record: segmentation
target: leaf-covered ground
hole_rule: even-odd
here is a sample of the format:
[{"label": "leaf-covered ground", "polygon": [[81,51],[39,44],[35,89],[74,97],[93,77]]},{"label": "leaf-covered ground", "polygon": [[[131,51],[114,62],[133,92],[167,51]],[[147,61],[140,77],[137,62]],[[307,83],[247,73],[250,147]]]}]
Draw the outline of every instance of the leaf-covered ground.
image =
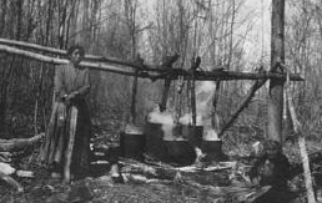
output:
[{"label": "leaf-covered ground", "polygon": [[[63,185],[59,182],[51,180],[48,171],[38,162],[38,146],[29,150],[30,153],[14,161],[14,167],[21,169],[30,170],[35,172],[35,179],[14,177],[17,181],[23,185],[25,189],[24,193],[17,194],[16,189],[11,187],[5,181],[0,180],[0,203],[4,202],[13,203],[17,202],[32,203],[39,203],[80,202],[105,203],[109,202],[113,203],[156,202],[199,202],[203,203],[212,202],[241,202],[240,197],[238,198],[233,194],[228,194],[221,196],[213,193],[209,187],[224,186],[231,186],[232,182],[229,180],[230,170],[218,172],[213,172],[213,175],[199,173],[195,175],[194,179],[200,185],[189,184],[183,180],[177,178],[172,180],[146,181],[139,182],[116,183],[109,177],[109,165],[93,166],[91,176],[85,179],[74,181],[69,185]],[[238,144],[230,139],[225,139],[223,149],[225,153],[231,156],[246,156],[250,154],[251,148],[251,144],[256,140],[249,140]],[[118,145],[119,140],[116,126],[113,130],[96,129],[94,145],[102,147],[105,146],[109,147]],[[286,143],[283,150],[291,162],[300,162],[300,157],[298,148],[296,143]],[[303,178],[300,174],[292,182],[292,187],[297,189],[299,196],[292,202],[305,202],[304,183]],[[314,177],[316,177],[316,187],[319,188],[322,184],[322,176],[321,167],[318,163],[313,166]],[[309,153],[320,150],[318,142],[308,141]]]}]

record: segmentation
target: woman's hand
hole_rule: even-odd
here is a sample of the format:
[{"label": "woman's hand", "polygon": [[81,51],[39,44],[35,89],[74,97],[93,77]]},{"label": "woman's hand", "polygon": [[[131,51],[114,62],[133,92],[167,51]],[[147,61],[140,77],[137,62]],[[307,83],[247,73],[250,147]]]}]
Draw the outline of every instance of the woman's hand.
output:
[{"label": "woman's hand", "polygon": [[67,95],[64,95],[64,97],[62,97],[62,101],[68,106],[69,106],[72,100],[75,99],[78,94],[78,92],[76,91],[73,92]]},{"label": "woman's hand", "polygon": [[79,92],[75,91],[71,93],[67,96],[66,100],[69,101],[73,100],[71,99],[77,98],[75,97],[79,94],[77,93]]}]

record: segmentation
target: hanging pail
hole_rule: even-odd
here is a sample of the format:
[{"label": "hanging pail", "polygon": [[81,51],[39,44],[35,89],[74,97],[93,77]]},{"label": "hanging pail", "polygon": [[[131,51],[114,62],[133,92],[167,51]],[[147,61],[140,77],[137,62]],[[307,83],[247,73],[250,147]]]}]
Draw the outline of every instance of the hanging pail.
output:
[{"label": "hanging pail", "polygon": [[143,154],[145,150],[145,135],[142,133],[137,133],[121,132],[120,137],[120,145],[122,153],[122,156],[126,158],[130,158],[142,161],[144,160],[144,158]]},{"label": "hanging pail", "polygon": [[180,165],[192,165],[196,158],[196,154],[194,148],[196,147],[200,147],[201,145],[203,131],[203,127],[201,126],[196,126],[196,130],[194,134],[193,131],[193,127],[190,125],[179,125],[174,128],[173,134],[174,133],[175,138],[179,137],[182,139],[164,140],[163,139],[163,143],[164,143],[167,150],[168,161],[171,162],[176,163]]},{"label": "hanging pail", "polygon": [[163,142],[163,137],[164,133],[162,129],[162,124],[157,123],[153,123],[147,122],[145,128],[145,137],[146,147],[146,151],[148,155],[156,158],[163,161],[166,157],[166,150],[165,146]]}]

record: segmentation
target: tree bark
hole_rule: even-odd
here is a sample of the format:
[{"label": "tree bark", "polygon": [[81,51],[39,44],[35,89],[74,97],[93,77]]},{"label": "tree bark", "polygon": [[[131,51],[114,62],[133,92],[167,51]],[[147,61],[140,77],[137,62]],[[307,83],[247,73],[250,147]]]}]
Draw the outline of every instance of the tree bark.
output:
[{"label": "tree bark", "polygon": [[0,37],[4,36],[4,34],[6,26],[6,21],[7,5],[7,0],[2,0],[1,5],[1,10],[0,25],[1,26],[0,33]]},{"label": "tree bark", "polygon": [[[283,68],[278,64],[282,63],[284,64],[285,57],[284,56],[284,20],[285,0],[272,0],[272,29],[271,52],[271,69],[276,68],[275,73],[283,73]],[[268,99],[268,122],[267,126],[268,134],[268,138],[274,140],[281,142],[282,140],[282,124],[283,102],[283,87],[284,81],[272,79],[270,81],[270,85]]]}]

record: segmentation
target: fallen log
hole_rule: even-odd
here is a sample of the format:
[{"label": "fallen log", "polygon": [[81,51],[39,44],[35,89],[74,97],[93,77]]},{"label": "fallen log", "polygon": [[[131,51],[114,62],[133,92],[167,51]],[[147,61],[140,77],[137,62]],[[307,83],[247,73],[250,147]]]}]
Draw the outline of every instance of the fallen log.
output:
[{"label": "fallen log", "polygon": [[44,137],[44,133],[42,133],[40,134],[30,138],[22,138],[6,139],[0,139],[0,152],[10,152],[14,151],[27,147],[31,146],[37,143]]}]

